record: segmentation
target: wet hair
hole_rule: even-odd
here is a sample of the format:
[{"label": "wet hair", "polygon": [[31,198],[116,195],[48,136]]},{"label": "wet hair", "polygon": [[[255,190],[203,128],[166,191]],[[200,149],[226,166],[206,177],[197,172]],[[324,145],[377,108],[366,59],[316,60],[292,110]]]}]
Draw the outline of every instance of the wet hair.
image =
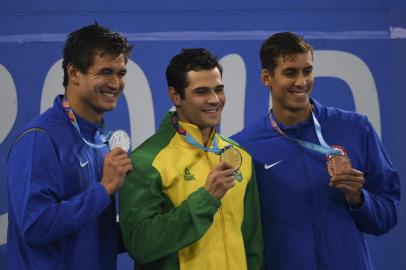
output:
[{"label": "wet hair", "polygon": [[132,48],[128,43],[127,39],[116,32],[114,32],[105,27],[96,23],[84,27],[69,34],[64,46],[63,53],[63,61],[62,66],[64,74],[63,86],[66,88],[68,84],[68,77],[67,68],[69,64],[71,64],[80,70],[81,73],[86,74],[89,68],[94,62],[94,57],[97,53],[101,55],[106,54],[117,57],[122,53],[127,61]]},{"label": "wet hair", "polygon": [[311,45],[305,41],[303,37],[291,32],[281,32],[273,35],[266,39],[262,44],[260,51],[260,59],[262,68],[267,70],[272,73],[275,69],[277,64],[276,59],[281,56],[284,58],[287,57],[292,57],[299,53],[306,53],[310,51],[313,58],[313,49]]},{"label": "wet hair", "polygon": [[168,87],[173,87],[183,100],[185,97],[185,89],[189,83],[187,80],[187,73],[190,71],[194,71],[211,70],[215,68],[219,70],[222,76],[222,67],[219,63],[216,57],[212,55],[209,51],[203,48],[183,48],[180,53],[176,55],[171,59],[169,64],[166,70],[166,76]]}]

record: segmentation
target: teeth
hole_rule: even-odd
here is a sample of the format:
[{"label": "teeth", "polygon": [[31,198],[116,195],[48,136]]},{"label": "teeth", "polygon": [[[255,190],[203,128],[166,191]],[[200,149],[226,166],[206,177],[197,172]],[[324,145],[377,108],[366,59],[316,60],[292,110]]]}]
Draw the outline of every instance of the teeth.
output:
[{"label": "teeth", "polygon": [[103,95],[111,97],[114,97],[116,95],[114,93],[102,92],[101,92]]}]

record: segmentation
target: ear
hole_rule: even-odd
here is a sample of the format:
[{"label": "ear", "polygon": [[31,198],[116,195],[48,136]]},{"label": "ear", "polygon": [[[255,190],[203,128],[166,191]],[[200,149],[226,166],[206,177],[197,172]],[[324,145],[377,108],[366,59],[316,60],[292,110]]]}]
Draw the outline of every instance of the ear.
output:
[{"label": "ear", "polygon": [[79,71],[74,65],[70,64],[68,64],[67,69],[68,76],[69,82],[75,85],[78,85],[79,83]]},{"label": "ear", "polygon": [[272,80],[272,76],[271,75],[267,69],[263,68],[261,72],[261,80],[264,85],[268,87],[271,87]]},{"label": "ear", "polygon": [[170,87],[168,89],[168,95],[172,102],[175,107],[176,107],[180,106],[180,102],[181,98],[179,94],[175,89],[176,88]]}]

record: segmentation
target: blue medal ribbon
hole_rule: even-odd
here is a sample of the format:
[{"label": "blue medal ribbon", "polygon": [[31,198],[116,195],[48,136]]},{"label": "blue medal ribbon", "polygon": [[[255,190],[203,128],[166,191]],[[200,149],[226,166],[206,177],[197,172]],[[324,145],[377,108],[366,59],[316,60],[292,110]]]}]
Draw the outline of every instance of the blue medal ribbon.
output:
[{"label": "blue medal ribbon", "polygon": [[271,125],[279,134],[291,140],[301,146],[313,151],[324,154],[328,156],[332,156],[341,155],[341,152],[338,150],[333,148],[326,143],[322,135],[321,131],[321,127],[318,121],[313,112],[312,110],[311,112],[312,116],[315,127],[315,129],[320,145],[294,138],[289,136],[282,131],[274,118],[272,111],[270,113],[270,117]]},{"label": "blue medal ribbon", "polygon": [[187,132],[187,130],[180,126],[174,114],[171,118],[171,122],[175,129],[185,140],[185,141],[194,146],[207,152],[211,152],[217,154],[215,155],[219,155],[224,152],[225,149],[227,149],[227,145],[224,149],[219,149],[216,136],[215,134],[212,142],[213,148],[206,147],[201,144],[197,142],[195,138]]},{"label": "blue medal ribbon", "polygon": [[86,140],[81,134],[80,128],[78,124],[74,113],[66,97],[64,97],[62,103],[62,107],[69,121],[74,127],[78,132],[79,135],[86,144],[94,148],[102,148],[107,147],[106,143],[110,134],[110,131],[107,135],[101,134],[99,134],[99,138],[102,143],[98,144],[92,143]]}]

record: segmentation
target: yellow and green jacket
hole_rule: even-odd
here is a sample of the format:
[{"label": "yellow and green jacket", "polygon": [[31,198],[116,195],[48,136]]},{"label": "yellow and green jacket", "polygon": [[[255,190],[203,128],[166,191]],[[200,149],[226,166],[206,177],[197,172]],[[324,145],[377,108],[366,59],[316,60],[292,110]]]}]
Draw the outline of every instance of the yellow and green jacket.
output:
[{"label": "yellow and green jacket", "polygon": [[[219,163],[220,157],[191,145],[176,131],[171,122],[172,112],[167,114],[157,133],[148,139],[131,154],[133,170],[127,177],[123,186],[119,193],[120,221],[124,242],[128,252],[135,260],[138,269],[191,269],[216,270],[263,269],[263,242],[257,186],[251,156],[233,142],[219,135],[213,131],[211,139],[216,135],[219,148],[232,144],[239,150],[242,156],[242,164],[237,174],[235,186],[229,190],[221,200],[214,199],[203,187],[209,173]],[[191,124],[179,122],[180,126],[187,130],[202,145],[202,137],[198,127]]]}]

